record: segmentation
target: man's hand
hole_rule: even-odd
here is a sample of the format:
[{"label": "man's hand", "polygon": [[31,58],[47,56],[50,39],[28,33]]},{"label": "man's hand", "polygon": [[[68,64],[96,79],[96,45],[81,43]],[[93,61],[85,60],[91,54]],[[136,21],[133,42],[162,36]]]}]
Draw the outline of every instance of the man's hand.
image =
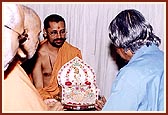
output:
[{"label": "man's hand", "polygon": [[97,111],[103,110],[102,109],[104,106],[106,102],[106,98],[103,96],[101,97],[97,100],[96,99],[95,107]]},{"label": "man's hand", "polygon": [[64,111],[63,107],[61,103],[62,102],[60,102],[55,99],[45,99],[44,101],[47,105],[49,109],[49,111]]}]

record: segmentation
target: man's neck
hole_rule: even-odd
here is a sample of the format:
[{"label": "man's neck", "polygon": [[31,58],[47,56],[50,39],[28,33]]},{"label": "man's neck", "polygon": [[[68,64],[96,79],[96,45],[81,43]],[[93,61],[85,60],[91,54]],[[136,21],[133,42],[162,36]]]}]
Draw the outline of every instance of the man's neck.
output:
[{"label": "man's neck", "polygon": [[48,42],[47,44],[48,50],[54,53],[54,52],[57,53],[58,53],[59,49],[59,48],[53,46]]}]

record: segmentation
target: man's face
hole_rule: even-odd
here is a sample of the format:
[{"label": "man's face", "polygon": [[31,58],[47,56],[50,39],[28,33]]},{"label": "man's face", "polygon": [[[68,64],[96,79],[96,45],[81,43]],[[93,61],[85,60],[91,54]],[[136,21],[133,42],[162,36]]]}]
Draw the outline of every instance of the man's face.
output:
[{"label": "man's face", "polygon": [[58,48],[62,47],[62,46],[64,43],[66,39],[66,37],[65,39],[66,35],[65,26],[63,21],[61,21],[57,23],[55,22],[49,22],[50,28],[48,28],[46,32],[47,32],[47,34],[48,40],[53,47],[57,47]]}]

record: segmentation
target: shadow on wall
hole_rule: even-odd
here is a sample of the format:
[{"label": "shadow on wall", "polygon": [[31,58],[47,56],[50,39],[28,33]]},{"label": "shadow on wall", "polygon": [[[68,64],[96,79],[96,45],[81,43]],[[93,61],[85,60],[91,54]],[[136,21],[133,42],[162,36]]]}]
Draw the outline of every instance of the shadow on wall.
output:
[{"label": "shadow on wall", "polygon": [[116,63],[119,71],[119,69],[120,69],[128,63],[127,61],[122,58],[121,57],[117,52],[116,53],[115,46],[111,43],[109,43],[109,48],[110,54],[113,59]]}]

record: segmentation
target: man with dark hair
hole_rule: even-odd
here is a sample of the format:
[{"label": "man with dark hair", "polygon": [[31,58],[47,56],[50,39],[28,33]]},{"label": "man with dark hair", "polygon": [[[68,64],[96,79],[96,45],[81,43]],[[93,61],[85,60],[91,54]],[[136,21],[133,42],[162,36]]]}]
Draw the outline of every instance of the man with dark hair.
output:
[{"label": "man with dark hair", "polygon": [[82,58],[81,51],[77,48],[71,45],[65,41],[66,39],[66,28],[64,19],[60,16],[56,14],[52,14],[47,17],[46,18],[44,21],[44,30],[43,28],[44,36],[45,40],[41,42],[38,52],[38,55],[37,60],[35,64],[35,66],[33,70],[33,79],[35,86],[39,91],[39,92],[43,98],[44,99],[51,98],[60,99],[61,95],[61,87],[59,87],[57,79],[57,75],[59,70],[64,64],[72,59],[77,56],[80,58]]},{"label": "man with dark hair", "polygon": [[138,11],[133,9],[128,9],[130,10],[125,10],[120,13],[114,18],[110,24],[109,29],[110,31],[109,36],[118,54],[124,59],[128,61],[128,64],[121,68],[114,81],[112,87],[111,94],[107,102],[103,108],[104,111],[116,111],[120,110],[129,111],[164,111],[164,55],[162,51],[158,47],[161,41],[153,32],[152,26],[147,22],[142,14]]}]

